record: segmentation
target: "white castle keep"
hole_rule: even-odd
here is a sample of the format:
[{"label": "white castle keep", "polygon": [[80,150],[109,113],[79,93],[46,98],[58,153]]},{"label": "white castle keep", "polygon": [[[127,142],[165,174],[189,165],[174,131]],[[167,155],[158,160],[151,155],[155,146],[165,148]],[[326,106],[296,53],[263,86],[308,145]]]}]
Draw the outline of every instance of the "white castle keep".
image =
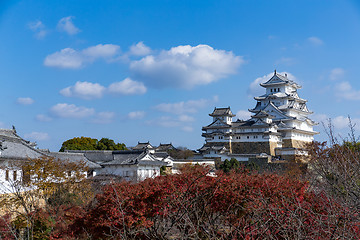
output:
[{"label": "white castle keep", "polygon": [[241,120],[234,121],[231,119],[235,116],[229,108],[215,108],[213,112],[209,115],[213,118],[213,122],[209,125],[202,128],[206,143],[200,150],[204,152],[209,151],[220,153],[228,152],[228,154],[258,154],[265,153],[269,155],[278,157],[285,160],[292,160],[303,157],[307,152],[303,150],[306,145],[314,140],[314,135],[319,133],[313,130],[313,126],[317,124],[308,117],[312,113],[306,106],[307,100],[300,98],[296,90],[302,87],[288,78],[286,73],[285,76],[278,74],[275,69],[274,75],[266,82],[259,84],[267,90],[265,94],[254,98],[257,102],[255,107],[249,110],[253,115],[247,121]]}]

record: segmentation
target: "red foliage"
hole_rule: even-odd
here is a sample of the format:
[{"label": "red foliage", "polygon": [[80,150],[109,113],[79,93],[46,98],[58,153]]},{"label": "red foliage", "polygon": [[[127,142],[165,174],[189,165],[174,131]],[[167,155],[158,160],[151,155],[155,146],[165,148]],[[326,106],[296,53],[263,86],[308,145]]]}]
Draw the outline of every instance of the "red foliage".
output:
[{"label": "red foliage", "polygon": [[14,236],[12,231],[11,216],[8,214],[4,214],[6,215],[0,216],[0,239],[8,240],[13,239],[14,239]]},{"label": "red foliage", "polygon": [[245,171],[227,174],[219,172],[217,177],[207,176],[207,169],[200,167],[195,167],[180,174],[149,179],[137,184],[126,182],[106,186],[101,194],[97,195],[96,199],[83,214],[78,215],[69,229],[68,233],[73,236],[79,236],[86,233],[96,239],[117,238],[147,239],[192,238],[266,239],[270,238],[281,239],[297,239],[301,238],[316,239],[322,239],[339,238],[359,236],[359,223],[352,220],[353,215],[339,205],[322,195],[317,195],[307,190],[307,184],[299,181],[272,174],[251,174]]}]

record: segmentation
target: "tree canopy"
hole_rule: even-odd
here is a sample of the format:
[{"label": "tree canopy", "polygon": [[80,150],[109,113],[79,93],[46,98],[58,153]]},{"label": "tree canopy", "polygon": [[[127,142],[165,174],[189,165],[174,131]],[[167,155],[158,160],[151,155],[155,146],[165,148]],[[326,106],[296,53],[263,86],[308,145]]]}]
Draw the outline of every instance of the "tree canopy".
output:
[{"label": "tree canopy", "polygon": [[64,141],[60,150],[58,151],[63,152],[66,150],[127,150],[126,145],[123,143],[115,143],[114,140],[107,138],[103,138],[99,140],[94,138],[86,137],[74,137],[74,138]]},{"label": "tree canopy", "polygon": [[229,173],[232,169],[237,169],[241,166],[240,165],[239,161],[234,158],[231,158],[230,162],[227,158],[219,167],[219,169],[223,170],[225,173]]}]

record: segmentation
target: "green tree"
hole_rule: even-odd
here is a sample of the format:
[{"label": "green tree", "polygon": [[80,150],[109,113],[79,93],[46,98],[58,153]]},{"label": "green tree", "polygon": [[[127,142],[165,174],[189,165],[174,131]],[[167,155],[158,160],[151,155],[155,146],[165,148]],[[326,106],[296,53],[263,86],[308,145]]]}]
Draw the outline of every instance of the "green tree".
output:
[{"label": "green tree", "polygon": [[88,137],[75,137],[73,138],[63,142],[61,149],[58,151],[63,152],[66,150],[127,150],[126,145],[123,143],[115,143],[114,140],[107,138],[102,138],[99,142],[97,139]]},{"label": "green tree", "polygon": [[226,160],[221,164],[219,168],[225,172],[225,173],[229,173],[232,169],[237,169],[241,166],[240,165],[239,161],[234,158],[231,158],[230,161],[228,159],[224,159]]},{"label": "green tree", "polygon": [[98,142],[97,147],[97,149],[100,150],[125,150],[127,149],[124,143],[115,143],[114,140],[107,138],[103,138]]},{"label": "green tree", "polygon": [[66,150],[97,150],[98,141],[99,140],[88,137],[75,137],[73,138],[68,140],[64,142],[63,143],[61,149],[58,151],[63,152]]}]

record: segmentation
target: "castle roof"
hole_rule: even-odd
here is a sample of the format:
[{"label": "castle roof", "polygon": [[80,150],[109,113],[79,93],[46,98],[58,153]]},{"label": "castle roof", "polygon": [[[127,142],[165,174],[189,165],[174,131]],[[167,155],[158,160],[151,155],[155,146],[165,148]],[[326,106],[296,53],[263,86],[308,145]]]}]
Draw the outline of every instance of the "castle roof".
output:
[{"label": "castle roof", "polygon": [[83,153],[72,153],[66,152],[62,153],[58,152],[53,152],[40,150],[35,148],[36,144],[26,140],[17,135],[16,131],[13,127],[13,129],[0,129],[0,160],[10,160],[21,161],[35,159],[42,157],[53,157],[60,160],[66,160],[71,162],[75,162],[83,161],[87,167],[92,169],[96,168],[100,168],[101,166],[88,160]]},{"label": "castle roof", "polygon": [[267,87],[281,85],[288,84],[286,85],[291,85],[296,88],[301,88],[301,85],[299,85],[292,80],[291,80],[287,78],[287,74],[286,73],[284,77],[283,75],[277,73],[275,69],[274,74],[267,82],[259,84],[263,87]]},{"label": "castle roof", "polygon": [[138,142],[138,143],[134,148],[133,146],[132,150],[140,150],[151,149],[155,148],[149,143],[149,141],[147,142],[145,142],[141,143],[143,142]]},{"label": "castle roof", "polygon": [[159,143],[161,144],[156,148],[156,151],[164,151],[177,149],[172,145],[172,143],[167,144],[163,144]]},{"label": "castle roof", "polygon": [[101,168],[102,167],[98,164],[88,160],[85,155],[84,153],[78,153],[60,152],[52,152],[48,155],[51,156],[62,161],[67,161],[73,163],[78,163],[82,162],[86,165],[85,166],[91,169]]},{"label": "castle roof", "polygon": [[158,160],[146,151],[133,151],[129,150],[131,151],[123,151],[113,152],[113,156],[114,160],[109,162],[108,162],[101,164],[105,166],[108,165],[151,165],[162,166],[167,164],[163,162]]},{"label": "castle roof", "polygon": [[212,113],[208,115],[213,117],[220,116],[229,116],[233,117],[235,116],[232,112],[230,108],[231,107],[223,108],[216,108],[215,106],[213,113]]}]

